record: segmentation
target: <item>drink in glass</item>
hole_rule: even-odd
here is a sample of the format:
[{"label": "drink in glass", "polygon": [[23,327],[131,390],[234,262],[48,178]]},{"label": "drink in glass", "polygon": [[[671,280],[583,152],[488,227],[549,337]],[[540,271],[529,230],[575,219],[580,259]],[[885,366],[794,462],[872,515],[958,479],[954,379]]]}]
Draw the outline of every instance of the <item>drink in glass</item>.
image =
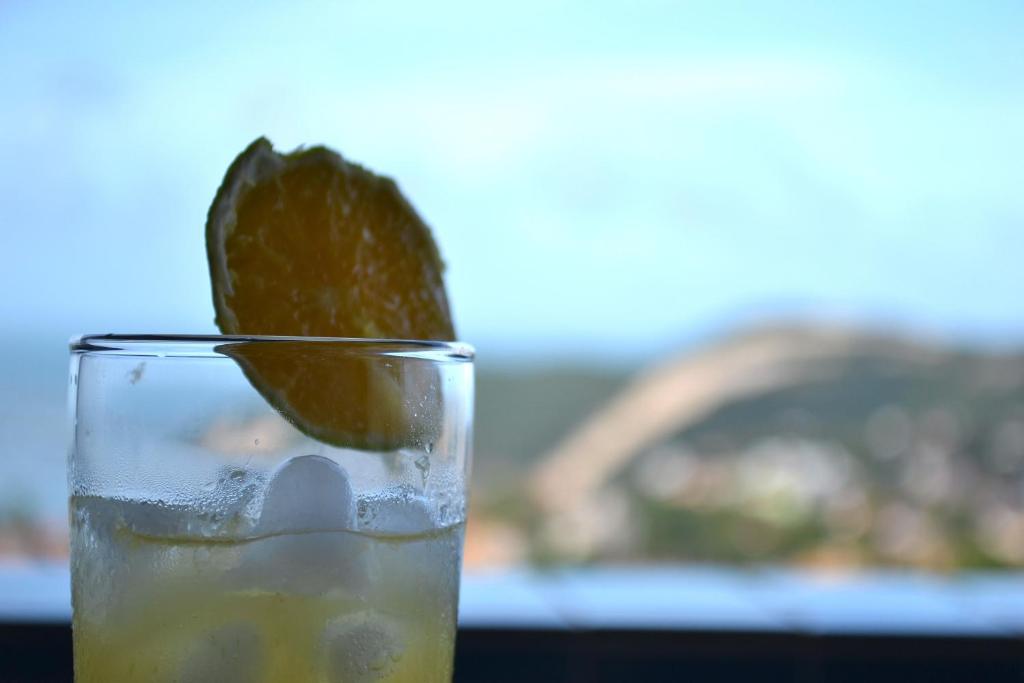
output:
[{"label": "drink in glass", "polygon": [[[362,683],[451,681],[472,410],[472,349],[459,343],[280,338],[93,336],[72,343],[72,407],[75,420],[70,466],[75,676],[79,683],[207,681]],[[287,402],[261,383],[258,359],[274,356],[291,363],[293,381],[308,383]],[[330,442],[310,436],[306,427],[314,399],[333,402],[324,414],[337,414]]]}]

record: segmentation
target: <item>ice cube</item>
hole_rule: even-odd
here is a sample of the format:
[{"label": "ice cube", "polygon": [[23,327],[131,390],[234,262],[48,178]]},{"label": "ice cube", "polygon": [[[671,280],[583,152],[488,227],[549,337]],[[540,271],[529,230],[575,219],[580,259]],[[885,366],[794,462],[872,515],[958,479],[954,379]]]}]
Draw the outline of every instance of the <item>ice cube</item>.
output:
[{"label": "ice cube", "polygon": [[404,640],[398,623],[379,614],[367,611],[348,615],[330,622],[325,629],[325,646],[327,657],[328,680],[332,683],[371,683],[383,680],[394,673],[404,654]]},{"label": "ice cube", "polygon": [[424,496],[408,486],[400,486],[385,492],[361,498],[358,503],[358,518],[361,530],[398,535],[410,535],[429,531],[437,527],[432,505]]},{"label": "ice cube", "polygon": [[138,536],[167,539],[224,538],[238,539],[251,532],[254,502],[262,481],[260,474],[239,468],[223,468],[216,479],[207,484],[203,493],[185,501],[139,500],[112,498],[83,498],[78,500],[90,501],[86,507],[91,526],[124,529]]},{"label": "ice cube", "polygon": [[353,496],[346,472],[332,460],[315,455],[293,457],[281,465],[272,476],[267,486],[258,523],[255,531],[258,536],[293,532],[316,531],[334,531],[352,528],[354,515]]},{"label": "ice cube", "polygon": [[290,459],[278,468],[268,483],[255,533],[257,538],[247,543],[232,581],[248,588],[305,595],[320,595],[339,592],[358,593],[368,584],[368,539],[351,531],[354,525],[353,495],[345,471],[334,462],[321,456],[308,455]]},{"label": "ice cube", "polygon": [[246,623],[236,623],[219,627],[197,639],[186,656],[178,680],[196,683],[249,683],[259,680],[265,664],[261,636],[254,625]]},{"label": "ice cube", "polygon": [[240,538],[251,533],[254,522],[258,494],[263,488],[265,476],[259,472],[238,467],[223,467],[218,472],[217,479],[208,484],[206,492],[195,501],[196,519],[191,525],[192,534],[204,537]]},{"label": "ice cube", "polygon": [[233,574],[232,584],[244,588],[299,595],[328,595],[345,594],[356,596],[364,592],[369,583],[371,554],[368,550],[368,539],[352,532],[339,531],[335,532],[313,532],[277,535],[248,543]]},{"label": "ice cube", "polygon": [[188,529],[192,516],[192,511],[180,505],[171,505],[157,501],[134,501],[113,499],[108,501],[121,517],[121,525],[134,534],[154,538],[181,538],[187,536]]}]

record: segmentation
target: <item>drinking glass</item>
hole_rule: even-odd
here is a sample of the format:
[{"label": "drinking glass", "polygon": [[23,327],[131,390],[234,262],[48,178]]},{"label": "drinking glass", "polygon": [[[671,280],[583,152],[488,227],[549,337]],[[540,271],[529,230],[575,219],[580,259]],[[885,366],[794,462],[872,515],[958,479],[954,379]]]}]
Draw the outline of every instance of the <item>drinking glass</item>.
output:
[{"label": "drinking glass", "polygon": [[74,425],[69,463],[75,675],[78,683],[163,682],[426,682],[451,681],[472,424],[473,348],[460,343],[280,337],[102,335],[73,340],[70,399]]}]

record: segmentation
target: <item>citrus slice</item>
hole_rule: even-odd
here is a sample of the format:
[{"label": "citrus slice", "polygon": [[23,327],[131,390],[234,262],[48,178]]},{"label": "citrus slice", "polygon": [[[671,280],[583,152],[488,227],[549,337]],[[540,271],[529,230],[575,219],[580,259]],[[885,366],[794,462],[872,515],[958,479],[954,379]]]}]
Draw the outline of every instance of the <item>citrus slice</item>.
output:
[{"label": "citrus slice", "polygon": [[217,350],[235,360],[251,383],[274,408],[306,435],[330,445],[378,451],[392,451],[403,447],[421,450],[437,439],[441,409],[440,382],[433,365],[400,356],[401,347],[377,348],[326,341],[302,341],[283,340],[271,342],[235,342],[218,345]]},{"label": "citrus slice", "polygon": [[[391,180],[350,162],[323,146],[277,154],[268,140],[259,138],[240,154],[230,166],[207,215],[206,240],[217,326],[223,334],[427,340],[453,340],[455,336],[443,281],[443,264],[430,230]],[[242,342],[222,345],[222,351],[236,359],[257,391],[304,433],[333,445],[386,450],[403,446],[423,429],[421,413],[405,406],[403,363],[388,363],[329,344]]]},{"label": "citrus slice", "polygon": [[450,340],[455,338],[442,276],[444,267],[430,231],[392,180],[348,162],[326,147],[314,147],[283,155],[274,151],[268,139],[258,138],[232,162],[208,214],[206,237],[217,324],[224,334],[236,334]]}]

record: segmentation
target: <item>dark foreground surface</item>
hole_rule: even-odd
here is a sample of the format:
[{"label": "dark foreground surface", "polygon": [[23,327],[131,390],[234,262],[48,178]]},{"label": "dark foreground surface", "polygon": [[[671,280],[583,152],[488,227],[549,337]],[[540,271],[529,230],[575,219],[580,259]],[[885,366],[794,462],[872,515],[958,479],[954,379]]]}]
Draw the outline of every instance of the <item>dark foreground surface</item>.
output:
[{"label": "dark foreground surface", "polygon": [[[595,630],[589,631],[485,628],[464,628],[459,633],[455,679],[458,683],[553,682],[701,681],[706,682],[885,682],[1024,681],[1024,641],[1013,637],[887,636],[808,636],[768,633],[626,630]],[[72,681],[71,634],[67,624],[0,624],[0,681],[6,683]]]}]

